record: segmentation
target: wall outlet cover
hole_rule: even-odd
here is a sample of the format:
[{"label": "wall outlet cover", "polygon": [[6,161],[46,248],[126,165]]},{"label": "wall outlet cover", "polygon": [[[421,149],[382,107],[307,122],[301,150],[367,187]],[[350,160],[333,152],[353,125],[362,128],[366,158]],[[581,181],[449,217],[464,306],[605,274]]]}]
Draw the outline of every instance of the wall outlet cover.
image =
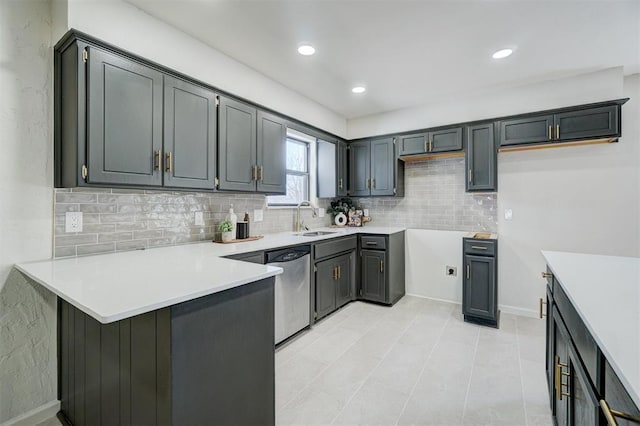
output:
[{"label": "wall outlet cover", "polygon": [[447,265],[445,268],[445,275],[447,276],[451,276],[456,277],[457,275],[457,267]]},{"label": "wall outlet cover", "polygon": [[505,220],[512,220],[513,218],[513,213],[512,209],[505,209],[504,212],[504,216]]},{"label": "wall outlet cover", "polygon": [[195,225],[198,226],[204,226],[204,216],[202,211],[196,211],[195,214]]},{"label": "wall outlet cover", "polygon": [[69,233],[78,232],[82,232],[83,228],[83,212],[65,212],[65,232]]},{"label": "wall outlet cover", "polygon": [[318,216],[319,218],[323,218],[325,215],[325,208],[318,208]]},{"label": "wall outlet cover", "polygon": [[261,209],[255,209],[254,211],[253,218],[254,222],[259,222],[263,221],[263,210]]}]

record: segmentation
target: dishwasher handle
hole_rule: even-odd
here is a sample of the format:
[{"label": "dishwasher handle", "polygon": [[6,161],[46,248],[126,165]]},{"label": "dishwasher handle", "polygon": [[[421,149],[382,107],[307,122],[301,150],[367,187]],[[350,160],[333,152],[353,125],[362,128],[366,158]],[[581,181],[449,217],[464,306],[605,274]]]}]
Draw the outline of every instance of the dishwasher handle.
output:
[{"label": "dishwasher handle", "polygon": [[275,251],[267,252],[266,255],[266,263],[277,263],[288,262],[293,261],[310,254],[311,251],[310,246],[299,246]]}]

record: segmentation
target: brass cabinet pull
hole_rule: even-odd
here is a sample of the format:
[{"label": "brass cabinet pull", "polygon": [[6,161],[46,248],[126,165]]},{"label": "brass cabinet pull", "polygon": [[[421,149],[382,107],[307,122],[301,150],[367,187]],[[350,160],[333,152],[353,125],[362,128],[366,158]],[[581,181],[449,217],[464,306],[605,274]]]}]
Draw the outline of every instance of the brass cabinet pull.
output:
[{"label": "brass cabinet pull", "polygon": [[558,125],[560,124],[556,125],[556,140],[559,140],[560,138],[560,125]]},{"label": "brass cabinet pull", "polygon": [[160,170],[162,161],[162,149],[158,149],[158,150],[156,153],[156,155],[154,167],[155,170]]},{"label": "brass cabinet pull", "polygon": [[265,180],[264,179],[264,166],[259,166],[259,176],[258,180],[261,181]]},{"label": "brass cabinet pull", "polygon": [[429,140],[429,152],[432,152],[433,148],[432,147],[433,143],[432,140]]},{"label": "brass cabinet pull", "polygon": [[568,387],[568,384],[562,382],[562,376],[570,377],[570,373],[563,372],[562,369],[564,367],[568,367],[568,364],[560,362],[560,358],[557,354],[555,357],[555,364],[554,385],[557,399],[562,401],[562,397],[565,396],[570,397],[570,393],[562,391],[562,387],[564,386]]},{"label": "brass cabinet pull", "polygon": [[384,260],[380,260],[380,271],[381,273],[384,272]]},{"label": "brass cabinet pull", "polygon": [[543,306],[547,304],[547,302],[544,302],[543,298],[540,298],[539,301],[539,319],[542,319],[547,315],[544,313]]},{"label": "brass cabinet pull", "polygon": [[164,169],[168,172],[172,172],[173,168],[173,161],[172,152],[168,152],[166,155],[166,169]]},{"label": "brass cabinet pull", "polygon": [[466,278],[469,279],[470,279],[470,265],[467,265],[466,268]]},{"label": "brass cabinet pull", "polygon": [[542,272],[541,275],[542,273],[542,278],[546,279],[554,277],[553,276],[553,274],[548,272]]},{"label": "brass cabinet pull", "polygon": [[341,277],[341,267],[342,266],[338,265],[338,279],[342,278]]},{"label": "brass cabinet pull", "polygon": [[609,404],[603,398],[599,403],[609,426],[619,426],[615,418],[617,417],[636,423],[640,423],[640,417],[634,416],[627,413],[621,412],[610,408]]},{"label": "brass cabinet pull", "polygon": [[469,183],[472,183],[472,169],[469,169],[468,175],[468,179]]},{"label": "brass cabinet pull", "polygon": [[333,270],[333,279],[336,280],[338,279],[338,268],[336,265]]},{"label": "brass cabinet pull", "polygon": [[551,140],[552,140],[552,125],[549,125],[548,128],[548,139]]},{"label": "brass cabinet pull", "polygon": [[256,181],[257,179],[257,166],[253,165],[251,167],[251,179],[252,181]]},{"label": "brass cabinet pull", "polygon": [[471,248],[473,249],[480,250],[485,250],[489,249],[487,247],[479,246],[473,246],[472,244]]},{"label": "brass cabinet pull", "polygon": [[339,183],[338,185],[339,189],[343,189],[343,179],[341,178],[339,178]]},{"label": "brass cabinet pull", "polygon": [[375,179],[376,178],[372,179],[372,188],[376,189],[375,188],[376,186]]},{"label": "brass cabinet pull", "polygon": [[428,141],[429,140],[425,139],[424,144],[424,152],[428,152]]}]

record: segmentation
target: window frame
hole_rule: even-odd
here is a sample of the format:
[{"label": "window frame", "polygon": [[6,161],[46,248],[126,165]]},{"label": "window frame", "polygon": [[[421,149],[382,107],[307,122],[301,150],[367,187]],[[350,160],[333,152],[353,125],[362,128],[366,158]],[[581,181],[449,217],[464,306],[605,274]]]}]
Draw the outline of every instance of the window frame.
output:
[{"label": "window frame", "polygon": [[[306,150],[306,172],[285,168],[285,183],[288,175],[297,176],[306,176],[307,186],[305,190],[306,196],[305,200],[314,201],[310,199],[315,197],[315,193],[313,195],[311,169],[312,171],[312,155],[311,155],[313,147],[311,146],[316,144],[318,139],[310,135],[304,135],[309,137],[308,141],[300,137],[296,137],[295,135],[287,133],[286,137],[285,144],[289,144],[290,141],[305,146]],[[273,198],[282,196],[267,196],[267,208],[288,208],[297,207],[298,203],[283,202],[281,203],[272,201]]]}]

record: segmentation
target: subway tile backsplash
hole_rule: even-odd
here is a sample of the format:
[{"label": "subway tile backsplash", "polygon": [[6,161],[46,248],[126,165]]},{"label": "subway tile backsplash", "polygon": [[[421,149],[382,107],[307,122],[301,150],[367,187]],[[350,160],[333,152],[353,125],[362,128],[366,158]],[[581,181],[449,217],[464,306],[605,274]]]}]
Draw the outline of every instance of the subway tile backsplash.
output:
[{"label": "subway tile backsplash", "polygon": [[[240,194],[173,192],[93,188],[76,188],[72,189],[56,189],[54,213],[55,217],[54,257],[78,256],[172,245],[220,238],[217,224],[226,217],[231,203],[240,220],[248,210],[251,218],[250,231],[252,236],[294,230],[295,209],[267,209],[265,196],[257,194]],[[369,209],[373,219],[371,226],[403,226],[409,228],[464,231],[497,231],[497,194],[473,194],[465,192],[464,159],[452,158],[405,164],[405,198],[359,198],[353,199],[361,206]],[[83,211],[83,233],[65,233],[65,213],[70,211]],[[331,224],[331,217],[328,213],[324,218],[312,218],[310,210],[302,210],[302,218],[310,229]],[[254,209],[263,209],[265,219],[261,222],[252,221]],[[195,214],[198,210],[204,213],[204,226],[195,226]],[[328,207],[329,199],[319,201],[319,207]]]}]

